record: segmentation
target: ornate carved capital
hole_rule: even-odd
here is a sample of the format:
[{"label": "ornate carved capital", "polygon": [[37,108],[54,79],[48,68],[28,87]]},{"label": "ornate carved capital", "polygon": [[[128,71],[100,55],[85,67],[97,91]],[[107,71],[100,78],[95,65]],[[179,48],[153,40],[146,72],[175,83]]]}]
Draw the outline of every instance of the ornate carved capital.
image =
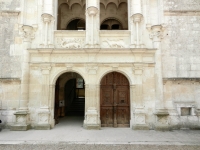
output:
[{"label": "ornate carved capital", "polygon": [[34,40],[35,36],[35,28],[29,25],[22,25],[20,30],[21,32],[22,37],[23,37],[25,42],[31,42],[33,38]]},{"label": "ornate carved capital", "polygon": [[97,7],[92,6],[87,8],[87,13],[88,11],[89,16],[94,16],[99,12]]},{"label": "ornate carved capital", "polygon": [[150,32],[150,37],[153,41],[154,42],[160,42],[162,40],[163,36],[163,32],[165,28],[165,26],[161,25],[153,25],[155,26],[151,26],[150,30],[151,34]]},{"label": "ornate carved capital", "polygon": [[41,15],[42,19],[43,19],[44,23],[49,23],[53,20],[53,16],[50,14],[45,13]]},{"label": "ornate carved capital", "polygon": [[141,22],[141,21],[143,17],[143,15],[139,13],[135,14],[134,13],[131,17],[134,23],[139,22],[137,23]]}]

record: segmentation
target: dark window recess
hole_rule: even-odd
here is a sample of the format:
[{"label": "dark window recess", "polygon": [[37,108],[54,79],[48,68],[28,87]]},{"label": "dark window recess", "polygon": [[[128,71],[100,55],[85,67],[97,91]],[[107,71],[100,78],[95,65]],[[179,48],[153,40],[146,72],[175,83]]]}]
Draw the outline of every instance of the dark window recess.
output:
[{"label": "dark window recess", "polygon": [[187,116],[191,115],[191,107],[181,107],[181,116]]}]

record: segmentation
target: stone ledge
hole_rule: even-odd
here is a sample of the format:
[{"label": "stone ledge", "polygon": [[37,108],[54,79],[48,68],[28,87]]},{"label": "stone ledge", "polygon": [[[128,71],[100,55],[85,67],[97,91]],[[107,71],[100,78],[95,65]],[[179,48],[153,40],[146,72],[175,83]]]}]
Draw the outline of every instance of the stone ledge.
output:
[{"label": "stone ledge", "polygon": [[101,128],[101,126],[97,124],[97,125],[88,124],[84,124],[84,128],[88,130],[100,130]]},{"label": "stone ledge", "polygon": [[51,128],[50,129],[50,124],[39,124],[35,125],[34,129],[37,130],[50,130]]},{"label": "stone ledge", "polygon": [[132,127],[133,130],[149,130],[149,126],[146,124],[142,125],[144,124],[133,124]]},{"label": "stone ledge", "polygon": [[29,125],[11,125],[10,128],[11,131],[26,131],[30,129],[32,127]]}]

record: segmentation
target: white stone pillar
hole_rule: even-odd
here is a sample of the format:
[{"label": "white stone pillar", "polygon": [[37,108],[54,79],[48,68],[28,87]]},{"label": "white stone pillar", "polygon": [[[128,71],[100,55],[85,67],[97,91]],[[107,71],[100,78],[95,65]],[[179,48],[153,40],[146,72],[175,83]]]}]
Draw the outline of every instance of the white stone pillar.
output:
[{"label": "white stone pillar", "polygon": [[53,0],[43,0],[43,13],[53,15]]},{"label": "white stone pillar", "polygon": [[151,31],[150,38],[152,39],[153,43],[153,47],[157,49],[155,56],[155,63],[156,61],[155,68],[155,80],[156,98],[155,107],[156,123],[156,127],[155,125],[156,130],[169,130],[168,119],[168,115],[169,115],[168,111],[165,107],[165,105],[163,93],[163,85],[162,68],[162,54],[160,45],[163,37],[163,27],[160,25],[156,25],[151,27]]},{"label": "white stone pillar", "polygon": [[98,66],[96,65],[88,65],[87,67],[86,65],[86,70],[88,73],[88,78],[91,79],[87,82],[89,83],[85,85],[85,94],[86,92],[85,99],[85,114],[84,127],[87,129],[100,129],[100,120],[99,107],[98,109],[99,104],[98,100],[99,92],[99,85],[95,84],[96,82],[96,76],[98,68]]},{"label": "white stone pillar", "polygon": [[98,48],[99,46],[99,2],[100,4],[99,0],[87,0],[86,5],[86,47],[91,48]]},{"label": "white stone pillar", "polygon": [[[134,48],[142,48],[142,44],[143,45],[140,40],[141,35],[140,31],[141,33],[139,25],[141,26],[141,24],[140,24],[143,17],[141,9],[141,0],[131,0],[131,17],[132,21],[131,30],[131,46],[129,47]],[[135,31],[134,29],[135,27]]]},{"label": "white stone pillar", "polygon": [[46,130],[50,129],[50,118],[49,101],[49,93],[50,89],[49,78],[51,67],[50,65],[43,65],[41,66],[42,78],[42,89],[41,94],[40,109],[38,111],[38,123],[39,124],[35,125],[35,129],[40,130],[45,130],[46,128]]},{"label": "white stone pillar", "polygon": [[21,85],[21,96],[19,106],[19,111],[15,113],[16,117],[16,122],[11,126],[11,130],[28,130],[29,128],[28,111],[29,92],[29,54],[28,49],[31,48],[31,42],[34,37],[34,28],[31,26],[27,25],[23,25],[21,29],[23,40],[23,53],[22,68]]},{"label": "white stone pillar", "polygon": [[134,100],[133,105],[134,103],[134,107],[133,118],[135,119],[132,119],[132,128],[134,129],[141,130],[145,130],[149,129],[148,125],[146,123],[146,115],[144,107],[143,96],[143,81],[142,77],[143,73],[143,64],[134,64],[133,69],[134,76],[135,80],[134,95],[135,93],[134,98],[135,96]]}]

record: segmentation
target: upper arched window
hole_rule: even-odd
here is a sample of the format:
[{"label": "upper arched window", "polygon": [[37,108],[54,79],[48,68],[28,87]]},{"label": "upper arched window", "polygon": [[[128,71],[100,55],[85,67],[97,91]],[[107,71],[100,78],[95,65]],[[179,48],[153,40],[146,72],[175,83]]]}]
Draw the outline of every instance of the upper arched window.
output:
[{"label": "upper arched window", "polygon": [[58,12],[57,29],[60,30],[85,30],[85,0],[67,0],[69,1],[63,0],[58,0]]},{"label": "upper arched window", "polygon": [[127,30],[128,28],[128,15],[127,0],[105,0],[101,0],[100,3],[100,23],[101,21],[100,28],[102,30]]}]

